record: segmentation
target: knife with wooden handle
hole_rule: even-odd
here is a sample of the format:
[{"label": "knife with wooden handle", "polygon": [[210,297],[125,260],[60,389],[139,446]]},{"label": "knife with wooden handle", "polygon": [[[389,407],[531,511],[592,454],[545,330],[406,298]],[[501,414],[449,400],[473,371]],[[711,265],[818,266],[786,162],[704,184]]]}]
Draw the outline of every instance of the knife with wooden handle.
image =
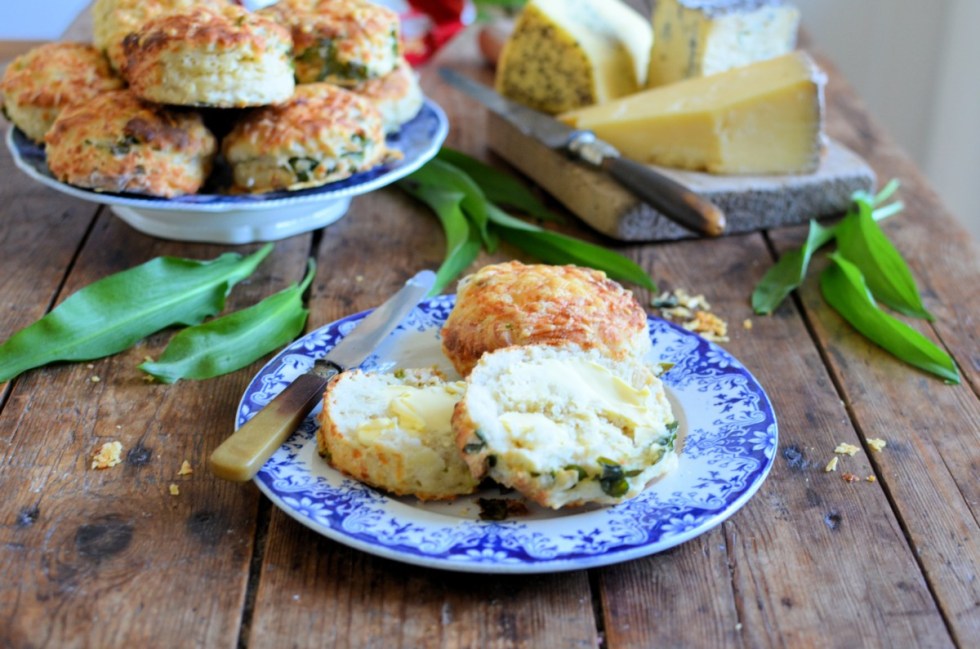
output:
[{"label": "knife with wooden handle", "polygon": [[627,189],[675,222],[691,230],[711,236],[718,236],[724,233],[726,221],[723,211],[706,199],[649,166],[622,157],[614,147],[598,139],[591,132],[573,128],[550,116],[509,100],[490,88],[449,68],[440,68],[439,72],[443,79],[476,99],[489,109],[506,120],[527,136],[535,138],[550,148],[564,150],[580,160],[602,169]]},{"label": "knife with wooden handle", "polygon": [[435,280],[435,272],[424,270],[415,275],[397,293],[367,316],[346,336],[322,358],[315,361],[311,370],[299,376],[267,405],[221,444],[212,454],[209,461],[210,470],[217,477],[232,481],[246,481],[251,479],[274,452],[300,424],[319,402],[330,379],[340,372],[358,367],[393,331],[431,289]]}]

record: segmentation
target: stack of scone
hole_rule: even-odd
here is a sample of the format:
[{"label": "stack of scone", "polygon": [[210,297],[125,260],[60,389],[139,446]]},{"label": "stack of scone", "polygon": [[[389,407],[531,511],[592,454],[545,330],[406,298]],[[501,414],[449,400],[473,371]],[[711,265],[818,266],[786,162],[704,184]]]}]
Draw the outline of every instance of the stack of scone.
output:
[{"label": "stack of scone", "polygon": [[[32,140],[45,144],[49,169],[58,180],[97,191],[126,192],[166,197],[200,192],[221,154],[230,168],[233,185],[228,191],[257,193],[319,186],[377,166],[391,156],[384,138],[416,115],[424,100],[414,73],[401,56],[398,14],[364,0],[288,0],[254,13],[224,0],[96,0],[93,6],[94,44],[50,43],[17,58],[8,67],[0,85],[4,114]],[[209,108],[208,118],[229,127],[220,144],[200,111]]]},{"label": "stack of scone", "polygon": [[591,503],[612,504],[639,495],[648,483],[677,465],[675,441],[677,424],[661,382],[645,358],[651,347],[645,313],[633,295],[598,271],[572,266],[527,265],[510,262],[485,267],[460,281],[456,304],[442,330],[442,350],[466,381],[446,381],[431,370],[401,370],[395,375],[352,372],[341,374],[326,389],[318,439],[319,451],[334,467],[369,484],[401,495],[412,494],[424,499],[445,499],[472,492],[486,478],[516,490],[537,504],[554,509]]}]

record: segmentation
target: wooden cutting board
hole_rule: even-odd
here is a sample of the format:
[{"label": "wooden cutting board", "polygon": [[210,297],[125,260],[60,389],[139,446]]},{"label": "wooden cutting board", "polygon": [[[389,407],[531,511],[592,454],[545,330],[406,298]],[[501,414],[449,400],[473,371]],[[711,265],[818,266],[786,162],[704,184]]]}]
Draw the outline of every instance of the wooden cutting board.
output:
[{"label": "wooden cutting board", "polygon": [[[875,173],[859,156],[836,141],[830,140],[819,168],[815,173],[800,175],[746,176],[726,176],[658,167],[660,171],[712,201],[727,214],[726,235],[801,223],[813,218],[840,213],[848,207],[852,193],[857,190],[872,191],[875,185]],[[490,113],[487,125],[487,142],[491,149],[542,187],[582,220],[603,234],[624,241],[671,240],[701,236],[697,233],[676,224],[623,188],[604,173],[577,162],[523,134],[500,117]]]}]

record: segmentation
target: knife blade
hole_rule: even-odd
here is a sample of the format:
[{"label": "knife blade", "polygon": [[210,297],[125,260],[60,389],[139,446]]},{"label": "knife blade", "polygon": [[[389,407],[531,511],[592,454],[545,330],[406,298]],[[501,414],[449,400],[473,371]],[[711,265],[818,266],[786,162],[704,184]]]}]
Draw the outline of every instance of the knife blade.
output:
[{"label": "knife blade", "polygon": [[647,165],[621,157],[614,147],[600,140],[591,132],[573,128],[550,116],[505,98],[492,89],[450,68],[440,68],[439,73],[448,83],[465,92],[514,126],[523,134],[538,140],[549,148],[565,151],[591,165],[603,170],[638,197],[678,224],[711,237],[724,234],[726,219],[721,209],[686,187]]},{"label": "knife blade", "polygon": [[391,333],[431,289],[435,281],[435,273],[425,269],[409,279],[399,291],[363,319],[358,325],[322,358],[315,360],[313,368],[298,377],[259,412],[224,441],[212,454],[209,460],[209,468],[216,477],[232,481],[246,481],[251,479],[272,454],[300,424],[319,401],[329,380],[340,372],[358,367]]}]

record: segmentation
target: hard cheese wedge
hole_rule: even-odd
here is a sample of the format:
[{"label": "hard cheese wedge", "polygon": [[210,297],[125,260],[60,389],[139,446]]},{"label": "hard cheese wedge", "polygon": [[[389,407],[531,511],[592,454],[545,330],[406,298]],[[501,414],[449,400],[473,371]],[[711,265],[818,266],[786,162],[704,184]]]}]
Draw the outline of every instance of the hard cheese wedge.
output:
[{"label": "hard cheese wedge", "polygon": [[711,76],[695,78],[648,90],[600,105],[565,113],[560,118],[574,127],[590,130],[628,157],[638,161],[721,174],[760,174],[807,173],[818,168],[822,146],[823,93],[826,77],[804,52],[793,53]]},{"label": "hard cheese wedge", "polygon": [[647,86],[653,87],[692,77],[714,74],[733,68],[786,54],[794,49],[800,18],[799,10],[781,0],[657,0],[652,16],[655,38],[651,55]]},{"label": "hard cheese wedge", "polygon": [[531,0],[518,17],[514,31],[503,48],[497,69],[496,84],[498,92],[516,101],[544,112],[555,113],[606,101],[636,92],[644,86],[652,39],[652,29],[645,18],[618,0]]}]

